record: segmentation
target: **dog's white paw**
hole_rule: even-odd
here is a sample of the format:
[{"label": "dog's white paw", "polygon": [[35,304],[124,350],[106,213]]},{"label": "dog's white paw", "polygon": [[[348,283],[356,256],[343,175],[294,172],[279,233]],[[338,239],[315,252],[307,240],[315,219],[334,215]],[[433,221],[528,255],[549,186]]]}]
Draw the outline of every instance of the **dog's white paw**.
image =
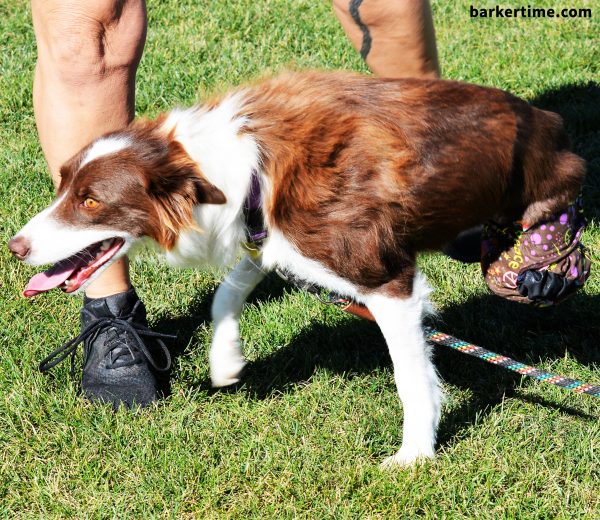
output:
[{"label": "dog's white paw", "polygon": [[435,455],[433,450],[424,450],[411,448],[407,449],[402,447],[397,453],[385,459],[379,466],[383,469],[390,469],[400,467],[407,467],[415,465],[416,463],[423,462],[428,459],[433,459]]},{"label": "dog's white paw", "polygon": [[246,362],[241,352],[238,342],[233,342],[222,345],[213,345],[210,352],[209,358],[211,382],[213,387],[223,387],[232,385],[239,382],[241,373],[246,365]]}]

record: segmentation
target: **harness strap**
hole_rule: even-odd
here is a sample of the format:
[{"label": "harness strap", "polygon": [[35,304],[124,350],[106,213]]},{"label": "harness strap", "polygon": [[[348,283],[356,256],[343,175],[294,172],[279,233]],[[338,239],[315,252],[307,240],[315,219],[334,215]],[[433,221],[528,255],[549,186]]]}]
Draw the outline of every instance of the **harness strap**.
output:
[{"label": "harness strap", "polygon": [[255,251],[260,252],[260,247],[268,235],[264,220],[262,208],[261,187],[257,171],[253,169],[251,177],[250,190],[244,202],[243,210],[246,229],[246,238],[247,242],[245,246],[250,252]]}]

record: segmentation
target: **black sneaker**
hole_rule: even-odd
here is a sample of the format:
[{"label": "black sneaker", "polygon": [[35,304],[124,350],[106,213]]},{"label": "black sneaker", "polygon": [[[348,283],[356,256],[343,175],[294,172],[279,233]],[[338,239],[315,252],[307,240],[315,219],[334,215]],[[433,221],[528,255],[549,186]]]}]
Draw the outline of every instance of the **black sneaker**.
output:
[{"label": "black sneaker", "polygon": [[[112,403],[115,409],[122,405],[128,408],[136,406],[144,407],[160,398],[160,390],[156,375],[159,372],[167,372],[171,366],[171,357],[161,338],[172,340],[175,336],[153,332],[147,324],[145,307],[133,288],[128,291],[104,298],[92,299],[85,297],[84,306],[81,311],[81,330],[80,334],[55,351],[40,364],[40,371],[47,371],[71,355],[71,371],[74,376],[74,357],[79,344],[83,342],[84,347],[82,387],[83,394],[92,401]],[[157,362],[156,353],[162,358],[162,362]],[[152,340],[146,344],[142,337]]]}]

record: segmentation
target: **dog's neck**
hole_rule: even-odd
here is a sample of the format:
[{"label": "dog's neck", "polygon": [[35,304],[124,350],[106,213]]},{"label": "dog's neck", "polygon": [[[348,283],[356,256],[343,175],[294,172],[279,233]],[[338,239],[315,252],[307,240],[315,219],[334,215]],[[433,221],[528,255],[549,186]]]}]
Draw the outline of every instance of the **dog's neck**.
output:
[{"label": "dog's neck", "polygon": [[164,129],[173,133],[175,139],[181,143],[191,158],[198,163],[203,175],[225,194],[227,201],[224,205],[205,204],[194,207],[194,218],[199,229],[183,231],[174,249],[167,253],[167,260],[174,265],[227,265],[235,261],[239,253],[240,244],[246,240],[243,213],[243,206],[250,189],[252,172],[259,168],[259,151],[255,141],[243,128],[248,120],[242,115],[243,92],[228,96],[211,108],[198,107],[172,111],[164,122]]}]

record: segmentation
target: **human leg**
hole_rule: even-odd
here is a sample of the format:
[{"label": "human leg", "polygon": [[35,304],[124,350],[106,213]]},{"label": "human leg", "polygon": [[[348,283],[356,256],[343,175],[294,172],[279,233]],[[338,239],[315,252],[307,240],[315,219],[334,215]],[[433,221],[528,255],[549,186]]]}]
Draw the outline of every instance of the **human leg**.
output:
[{"label": "human leg", "polygon": [[[40,141],[55,185],[59,183],[61,165],[92,140],[105,133],[125,127],[133,119],[135,78],[145,41],[147,22],[145,0],[31,0],[32,14],[38,53],[34,81],[34,109]],[[81,316],[81,339],[84,343],[83,391],[89,399],[128,405],[146,405],[158,397],[158,387],[153,368],[154,362],[152,348],[141,343],[147,327],[145,309],[130,284],[127,260],[123,259],[113,264],[87,288]]]},{"label": "human leg", "polygon": [[[102,134],[125,126],[133,119],[135,75],[143,49],[146,31],[145,0],[32,0],[32,13],[38,52],[34,81],[34,109],[40,141],[54,182],[58,184],[60,177],[59,170],[63,163],[92,140]],[[126,291],[130,287],[127,260],[123,259],[109,267],[86,291],[87,297],[98,298]]]},{"label": "human leg", "polygon": [[374,73],[383,77],[410,77],[433,78],[439,77],[439,68],[432,15],[429,0],[333,0],[334,10],[350,40]]}]

